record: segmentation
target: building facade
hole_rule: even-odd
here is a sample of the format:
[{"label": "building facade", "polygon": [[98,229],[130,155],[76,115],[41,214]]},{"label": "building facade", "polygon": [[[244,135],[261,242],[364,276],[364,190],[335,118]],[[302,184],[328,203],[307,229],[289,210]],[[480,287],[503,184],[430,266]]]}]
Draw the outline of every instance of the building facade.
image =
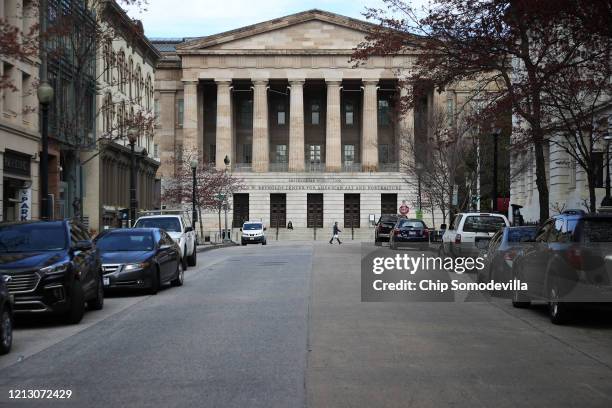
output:
[{"label": "building facade", "polygon": [[83,200],[83,211],[91,229],[95,231],[121,225],[122,216],[130,204],[129,190],[130,186],[131,154],[128,137],[128,129],[136,129],[135,151],[136,155],[136,185],[138,210],[158,208],[159,182],[156,178],[159,162],[155,155],[153,131],[155,67],[160,55],[145,36],[140,22],[130,19],[122,8],[113,0],[100,1],[100,9],[97,14],[102,31],[109,33],[106,43],[96,48],[99,52],[96,68],[99,90],[96,99],[97,112],[95,126],[97,140],[96,149],[81,154],[85,184]]},{"label": "building facade", "polygon": [[[39,151],[40,137],[38,121],[38,102],[35,86],[38,80],[39,60],[35,58],[24,58],[20,60],[10,59],[0,55],[0,77],[6,78],[10,86],[0,89],[0,192],[2,199],[0,206],[0,221],[7,221],[37,219],[39,215]],[[3,0],[0,4],[0,19],[4,19],[7,23],[27,34],[37,22],[38,14],[34,1],[22,0]]]},{"label": "building facade", "polygon": [[[408,54],[373,58],[359,67],[349,60],[354,49],[373,27],[368,23],[318,10],[313,10],[207,37],[184,40],[153,40],[163,57],[157,67],[155,92],[159,119],[154,141],[159,147],[161,166],[158,174],[163,178],[172,177],[177,164],[188,154],[221,170],[226,170],[225,157],[230,160],[229,171],[241,179],[244,189],[231,197],[230,223],[236,229],[247,219],[261,219],[269,226],[283,228],[291,221],[294,229],[288,237],[310,237],[314,228],[329,228],[336,220],[341,227],[355,229],[358,236],[371,238],[373,220],[383,213],[396,213],[404,201],[414,217],[417,201],[416,182],[408,182],[400,166],[413,158],[407,156],[401,142],[413,137],[421,116],[426,118],[433,106],[446,107],[446,93],[431,92],[422,108],[399,115],[394,107],[399,91],[398,80],[407,74],[415,56]],[[218,226],[216,213],[204,218],[205,230],[215,231]],[[432,217],[424,215],[427,223]]]}]

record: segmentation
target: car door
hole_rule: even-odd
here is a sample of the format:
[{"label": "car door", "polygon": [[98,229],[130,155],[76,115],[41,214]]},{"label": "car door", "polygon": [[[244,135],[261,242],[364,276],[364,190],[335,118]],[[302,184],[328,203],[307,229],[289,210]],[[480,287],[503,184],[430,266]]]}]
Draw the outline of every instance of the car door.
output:
[{"label": "car door", "polygon": [[447,255],[453,256],[457,256],[456,252],[455,243],[455,239],[457,232],[457,230],[461,222],[462,216],[461,214],[457,214],[453,219],[449,227],[445,232],[443,236],[443,240],[444,252]]},{"label": "car door", "polygon": [[87,298],[94,295],[96,293],[99,276],[98,270],[99,268],[99,259],[97,255],[97,251],[93,245],[88,249],[76,249],[75,246],[77,242],[87,241],[91,243],[91,238],[89,234],[83,226],[71,221],[70,226],[71,243],[73,254],[73,260],[74,264],[78,269],[80,273],[80,278],[82,286]]},{"label": "car door", "polygon": [[486,254],[488,267],[488,278],[497,281],[499,280],[499,275],[498,271],[499,267],[500,257],[502,257],[501,253],[499,250],[502,241],[504,230],[499,230],[493,237],[489,243],[488,249]]},{"label": "car door", "polygon": [[161,243],[158,252],[158,261],[160,269],[160,278],[161,282],[166,282],[168,278],[171,273],[172,264],[173,260],[174,242],[170,236],[165,232],[164,230],[160,231],[161,238],[160,243]]},{"label": "car door", "polygon": [[553,232],[555,225],[555,219],[550,219],[540,229],[536,235],[535,242],[525,243],[521,263],[521,276],[518,276],[528,284],[528,292],[533,296],[539,297],[543,295],[544,284],[545,280],[545,271],[549,248],[549,237]]}]

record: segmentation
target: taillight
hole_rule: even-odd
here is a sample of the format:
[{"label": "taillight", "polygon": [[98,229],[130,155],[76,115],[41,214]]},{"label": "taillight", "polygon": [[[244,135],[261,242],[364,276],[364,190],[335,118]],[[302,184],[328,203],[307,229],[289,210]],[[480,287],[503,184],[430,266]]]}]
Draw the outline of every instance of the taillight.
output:
[{"label": "taillight", "polygon": [[426,238],[430,237],[429,236],[429,230],[425,229],[423,231],[423,236]]},{"label": "taillight", "polygon": [[567,261],[570,265],[576,269],[581,270],[583,269],[583,257],[581,252],[579,248],[570,248],[565,252],[565,256]]},{"label": "taillight", "polygon": [[393,231],[394,235],[398,236],[399,234],[400,236],[400,230],[398,229],[394,229]]},{"label": "taillight", "polygon": [[460,244],[461,242],[461,234],[456,234],[455,239],[455,244]]}]

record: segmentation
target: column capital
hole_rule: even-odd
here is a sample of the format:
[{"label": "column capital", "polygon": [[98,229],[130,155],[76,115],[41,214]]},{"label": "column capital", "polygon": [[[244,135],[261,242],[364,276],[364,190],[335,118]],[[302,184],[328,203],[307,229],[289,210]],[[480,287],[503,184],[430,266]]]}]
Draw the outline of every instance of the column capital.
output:
[{"label": "column capital", "polygon": [[269,79],[252,79],[251,82],[252,82],[254,86],[267,86],[269,81],[267,80]]},{"label": "column capital", "polygon": [[184,85],[197,85],[199,82],[199,80],[183,79],[181,79],[181,81],[183,84]]},{"label": "column capital", "polygon": [[232,79],[214,79],[215,83],[218,85],[230,86],[232,83]]},{"label": "column capital", "polygon": [[305,79],[301,78],[297,78],[293,79],[288,79],[290,85],[292,86],[294,85],[299,86],[303,86],[305,82]]},{"label": "column capital", "polygon": [[362,82],[364,86],[377,86],[379,82],[379,79],[362,79]]}]

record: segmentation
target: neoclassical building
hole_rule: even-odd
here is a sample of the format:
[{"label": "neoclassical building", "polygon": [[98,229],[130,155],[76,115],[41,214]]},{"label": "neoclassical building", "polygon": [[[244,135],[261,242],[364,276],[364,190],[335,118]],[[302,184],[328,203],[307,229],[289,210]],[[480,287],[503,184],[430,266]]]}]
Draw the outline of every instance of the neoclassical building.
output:
[{"label": "neoclassical building", "polygon": [[[349,60],[354,49],[374,27],[369,23],[319,10],[312,10],[206,37],[172,40],[152,40],[162,55],[155,77],[155,94],[159,118],[154,141],[159,147],[161,165],[158,174],[162,179],[170,177],[186,152],[197,152],[199,159],[223,170],[225,156],[230,159],[230,171],[243,180],[244,189],[232,197],[230,217],[234,228],[240,227],[246,219],[262,219],[268,226],[284,228],[290,220],[295,228],[286,237],[309,237],[313,228],[328,228],[336,221],[344,228],[355,228],[361,238],[369,237],[372,231],[371,220],[383,213],[396,213],[403,201],[407,202],[413,217],[417,201],[415,183],[407,183],[399,165],[410,159],[401,144],[422,128],[422,119],[433,106],[450,106],[456,102],[450,93],[431,93],[416,111],[398,115],[394,106],[399,90],[398,81],[410,68],[414,55],[375,57],[359,67]],[[216,230],[217,216],[213,214],[204,220],[207,232]]]}]

